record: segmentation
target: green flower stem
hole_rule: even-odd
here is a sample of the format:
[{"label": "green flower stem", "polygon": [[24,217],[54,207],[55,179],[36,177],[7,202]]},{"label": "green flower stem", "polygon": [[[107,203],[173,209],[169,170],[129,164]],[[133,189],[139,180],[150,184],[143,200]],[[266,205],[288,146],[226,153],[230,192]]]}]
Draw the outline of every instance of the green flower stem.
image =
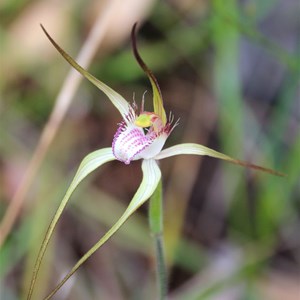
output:
[{"label": "green flower stem", "polygon": [[167,277],[165,264],[164,251],[163,228],[163,216],[162,193],[162,184],[161,179],[155,191],[151,197],[149,203],[149,220],[150,230],[154,240],[156,253],[156,268],[158,288],[159,295],[158,299],[162,300],[166,298],[167,292]]}]

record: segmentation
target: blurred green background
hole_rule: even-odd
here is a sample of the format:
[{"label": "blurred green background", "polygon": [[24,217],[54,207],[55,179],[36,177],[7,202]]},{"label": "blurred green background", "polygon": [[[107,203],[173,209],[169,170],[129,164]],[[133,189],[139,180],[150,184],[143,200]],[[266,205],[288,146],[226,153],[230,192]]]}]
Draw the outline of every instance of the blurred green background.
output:
[{"label": "blurred green background", "polygon": [[[300,299],[300,184],[300,86],[300,4],[298,0],[226,0],[148,1],[124,0],[112,7],[105,36],[89,68],[92,73],[131,101],[139,103],[145,90],[146,105],[151,104],[152,97],[149,82],[132,57],[129,34],[134,22],[139,21],[138,43],[141,54],[159,81],[167,110],[180,119],[180,123],[167,142],[167,147],[184,141],[200,143],[232,156],[284,172],[288,177],[282,178],[248,170],[209,158],[186,156],[170,158],[161,162],[164,189],[165,237],[169,277],[169,299],[183,299],[292,300]],[[4,216],[14,194],[24,175],[69,69],[67,65],[46,38],[38,25],[42,23],[59,44],[75,58],[96,21],[106,9],[108,1],[61,1],[5,0],[0,3],[1,88],[0,117],[0,217]],[[1,285],[0,298],[7,300],[21,299],[26,293],[34,262],[45,231],[82,158],[91,151],[110,146],[121,117],[104,95],[84,80],[73,97],[71,105],[31,185],[16,221],[1,249]],[[126,166],[119,162],[112,162],[97,171],[82,184],[71,199],[47,251],[37,285],[36,299],[41,299],[90,247],[96,242],[124,211],[141,180],[140,161]],[[146,203],[118,233],[79,270],[55,299],[156,299],[154,249],[148,227]]]}]

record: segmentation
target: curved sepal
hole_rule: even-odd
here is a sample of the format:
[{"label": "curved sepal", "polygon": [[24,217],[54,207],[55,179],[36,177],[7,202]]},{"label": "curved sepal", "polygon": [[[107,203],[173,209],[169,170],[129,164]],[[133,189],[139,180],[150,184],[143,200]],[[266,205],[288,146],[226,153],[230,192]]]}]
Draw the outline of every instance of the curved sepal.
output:
[{"label": "curved sepal", "polygon": [[154,75],[142,59],[137,49],[136,37],[135,32],[137,24],[138,23],[135,23],[132,29],[131,35],[133,52],[135,57],[137,61],[148,77],[151,83],[153,94],[153,99],[154,113],[158,115],[162,121],[163,125],[166,125],[167,121],[167,119],[165,111],[163,104],[163,100],[161,91],[157,81]]},{"label": "curved sepal", "polygon": [[67,191],[56,212],[49,226],[41,246],[38,255],[35,265],[27,298],[27,300],[31,299],[37,277],[41,264],[44,255],[47,247],[56,225],[66,205],[72,194],[81,181],[89,174],[96,169],[105,163],[116,159],[113,154],[111,148],[103,148],[105,149],[98,150],[91,153],[86,156],[81,163],[76,174]]},{"label": "curved sepal", "polygon": [[200,155],[204,155],[220,159],[249,168],[255,169],[261,171],[275,175],[280,176],[286,176],[283,173],[267,168],[256,165],[246,162],[235,159],[228,156],[224,154],[204,146],[199,144],[189,143],[179,144],[163,150],[154,158],[158,160],[177,155],[185,154]]},{"label": "curved sepal", "polygon": [[76,264],[71,270],[57,286],[45,299],[46,300],[51,298],[64,284],[77,270],[85,261],[107,241],[124,223],[144,202],[149,199],[154,192],[158,184],[161,177],[161,173],[159,168],[155,160],[144,160],[142,164],[143,178],[142,182],[136,193],[122,216],[120,218],[106,234],[85,254]]},{"label": "curved sepal", "polygon": [[92,75],[82,67],[67,53],[56,43],[43,26],[44,25],[40,25],[42,29],[52,44],[71,66],[76,69],[79,73],[87,79],[93,84],[106,94],[116,108],[118,109],[124,119],[128,114],[129,112],[129,104],[122,96],[105,84]]}]

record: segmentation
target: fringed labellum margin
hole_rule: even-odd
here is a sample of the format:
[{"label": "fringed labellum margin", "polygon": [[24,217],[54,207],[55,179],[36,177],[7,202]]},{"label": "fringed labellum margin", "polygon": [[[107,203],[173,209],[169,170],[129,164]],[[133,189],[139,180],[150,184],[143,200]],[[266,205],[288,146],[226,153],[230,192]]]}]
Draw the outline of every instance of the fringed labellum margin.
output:
[{"label": "fringed labellum margin", "polygon": [[154,158],[162,149],[169,135],[177,123],[172,126],[172,116],[165,126],[159,116],[154,113],[147,112],[143,112],[139,115],[136,114],[136,110],[134,105],[125,119],[121,122],[113,140],[112,147],[113,153],[116,159],[128,165],[133,160]]}]

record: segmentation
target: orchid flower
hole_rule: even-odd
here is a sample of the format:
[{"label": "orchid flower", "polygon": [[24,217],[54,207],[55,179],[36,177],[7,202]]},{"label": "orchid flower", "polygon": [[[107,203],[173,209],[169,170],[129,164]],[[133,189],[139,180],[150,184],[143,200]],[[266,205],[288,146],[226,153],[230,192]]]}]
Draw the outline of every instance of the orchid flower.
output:
[{"label": "orchid flower", "polygon": [[122,120],[113,138],[112,147],[102,149],[92,152],[84,158],[51,223],[46,234],[39,253],[34,270],[28,297],[27,299],[31,299],[33,290],[41,262],[54,229],[71,195],[80,182],[90,173],[108,161],[118,160],[126,165],[135,160],[142,160],[142,165],[143,179],[133,198],[122,216],[104,236],[82,257],[61,282],[46,299],[51,298],[54,294],[83,263],[113,235],[122,225],[143,203],[149,199],[154,192],[161,178],[161,172],[157,161],[173,156],[186,154],[197,155],[205,155],[223,160],[243,166],[281,176],[282,174],[273,170],[234,159],[224,154],[199,144],[191,143],[179,144],[162,150],[167,139],[173,130],[178,125],[178,121],[173,123],[173,117],[171,113],[168,118],[164,108],[162,95],[157,80],[140,56],[137,49],[135,34],[137,24],[134,24],[131,35],[133,52],[137,61],[148,77],[152,86],[153,98],[153,111],[144,111],[144,100],[139,111],[135,101],[132,105],[119,94],[108,86],[96,78],[75,62],[73,58],[68,54],[55,42],[42,25],[41,26],[47,37],[68,63],[104,93],[121,114]]}]

